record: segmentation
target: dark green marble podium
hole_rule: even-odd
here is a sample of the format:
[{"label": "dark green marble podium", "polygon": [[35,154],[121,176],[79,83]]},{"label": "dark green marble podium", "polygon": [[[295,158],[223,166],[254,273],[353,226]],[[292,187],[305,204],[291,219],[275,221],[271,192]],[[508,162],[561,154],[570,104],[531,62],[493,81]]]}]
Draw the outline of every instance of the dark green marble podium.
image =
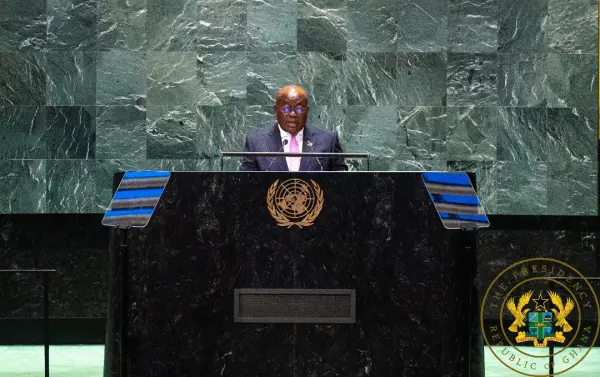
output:
[{"label": "dark green marble podium", "polygon": [[[469,307],[472,284],[470,267],[475,250],[475,232],[444,230],[418,173],[206,173],[186,172],[173,175],[147,228],[130,230],[127,235],[127,326],[126,346],[127,376],[281,376],[468,376],[470,366],[481,361],[483,348],[471,343],[473,319]],[[242,288],[269,289],[342,289],[355,291],[356,307],[355,323],[239,323],[234,320],[234,292]],[[323,208],[311,227],[278,227],[267,207],[267,191],[276,180],[282,182],[292,178],[315,181],[323,191]],[[119,376],[121,331],[120,254],[117,243],[122,231],[114,230],[111,243],[111,281],[105,376]]]}]

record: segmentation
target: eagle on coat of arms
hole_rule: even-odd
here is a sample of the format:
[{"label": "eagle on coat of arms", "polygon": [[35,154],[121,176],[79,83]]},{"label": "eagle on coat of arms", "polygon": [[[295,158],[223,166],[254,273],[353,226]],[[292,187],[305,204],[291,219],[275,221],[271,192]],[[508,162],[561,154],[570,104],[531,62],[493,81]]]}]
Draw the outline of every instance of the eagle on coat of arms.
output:
[{"label": "eagle on coat of arms", "polygon": [[[572,331],[573,327],[568,323],[567,319],[568,315],[572,312],[575,306],[574,302],[569,296],[563,304],[563,300],[557,292],[547,291],[551,302],[556,308],[553,308],[548,311],[545,306],[548,299],[544,298],[542,292],[540,292],[538,298],[531,300],[534,291],[528,291],[520,296],[517,303],[515,303],[515,298],[511,297],[507,302],[506,307],[513,317],[515,319],[508,329],[513,333],[517,333],[516,342],[520,343],[532,341],[535,347],[546,347],[549,341],[554,341],[563,344],[565,340],[564,333]],[[534,301],[537,305],[533,311],[527,307],[531,301]],[[525,327],[524,331],[518,330]]]}]

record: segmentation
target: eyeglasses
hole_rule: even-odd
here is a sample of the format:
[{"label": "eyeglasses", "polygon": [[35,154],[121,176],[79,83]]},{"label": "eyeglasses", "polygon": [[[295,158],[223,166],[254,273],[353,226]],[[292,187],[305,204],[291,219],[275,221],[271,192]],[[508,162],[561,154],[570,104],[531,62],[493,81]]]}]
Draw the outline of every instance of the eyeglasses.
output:
[{"label": "eyeglasses", "polygon": [[306,112],[307,108],[307,107],[300,106],[292,107],[288,105],[285,105],[280,108],[283,113],[287,114],[291,112],[292,110],[293,109],[296,114],[302,114]]}]

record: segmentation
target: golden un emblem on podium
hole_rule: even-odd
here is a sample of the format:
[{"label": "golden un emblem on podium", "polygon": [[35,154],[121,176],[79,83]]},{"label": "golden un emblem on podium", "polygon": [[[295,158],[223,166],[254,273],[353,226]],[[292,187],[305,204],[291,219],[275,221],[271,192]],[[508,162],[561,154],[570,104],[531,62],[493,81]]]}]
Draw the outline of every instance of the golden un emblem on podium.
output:
[{"label": "golden un emblem on podium", "polygon": [[285,226],[289,228],[293,226],[304,227],[311,226],[323,208],[324,198],[323,192],[318,184],[311,179],[309,183],[303,180],[294,178],[285,181],[280,184],[278,179],[270,186],[267,195],[267,207],[271,215],[277,222],[279,226]]}]

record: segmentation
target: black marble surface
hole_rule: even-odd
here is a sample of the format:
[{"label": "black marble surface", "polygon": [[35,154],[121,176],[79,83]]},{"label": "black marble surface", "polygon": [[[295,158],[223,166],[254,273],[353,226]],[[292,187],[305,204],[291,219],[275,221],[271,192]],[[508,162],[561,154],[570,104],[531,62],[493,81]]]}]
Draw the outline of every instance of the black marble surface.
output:
[{"label": "black marble surface", "polygon": [[[495,277],[500,274],[502,270],[519,261],[531,258],[548,258],[555,259],[568,264],[581,273],[584,277],[599,277],[600,273],[596,241],[597,232],[591,231],[586,232],[571,230],[499,230],[490,229],[480,231],[478,238],[478,258],[481,262],[476,275],[476,282],[481,299]],[[494,318],[497,314],[486,311],[484,319]]]},{"label": "black marble surface", "polygon": [[[174,173],[148,228],[128,231],[128,318],[127,357],[130,376],[198,376],[330,376],[463,376],[469,368],[469,318],[470,273],[467,260],[474,250],[474,235],[443,228],[421,182],[419,173],[307,174],[284,173],[278,176],[261,173]],[[233,292],[234,288],[298,288],[357,289],[357,322],[353,324],[244,324],[233,322]],[[266,191],[276,178],[292,178],[315,179],[324,191],[325,205],[314,225],[303,229],[278,227],[265,206]],[[107,337],[106,377],[119,374],[120,253],[115,244],[119,234],[114,232],[111,243],[111,273],[109,329]]]},{"label": "black marble surface", "polygon": [[[50,313],[51,318],[105,318],[107,313],[108,271],[108,229],[101,226],[101,215],[1,215],[0,220],[0,269],[57,269],[56,273],[51,274],[49,295]],[[41,275],[23,274],[0,274],[0,318],[17,319],[43,318],[43,287]]]}]

